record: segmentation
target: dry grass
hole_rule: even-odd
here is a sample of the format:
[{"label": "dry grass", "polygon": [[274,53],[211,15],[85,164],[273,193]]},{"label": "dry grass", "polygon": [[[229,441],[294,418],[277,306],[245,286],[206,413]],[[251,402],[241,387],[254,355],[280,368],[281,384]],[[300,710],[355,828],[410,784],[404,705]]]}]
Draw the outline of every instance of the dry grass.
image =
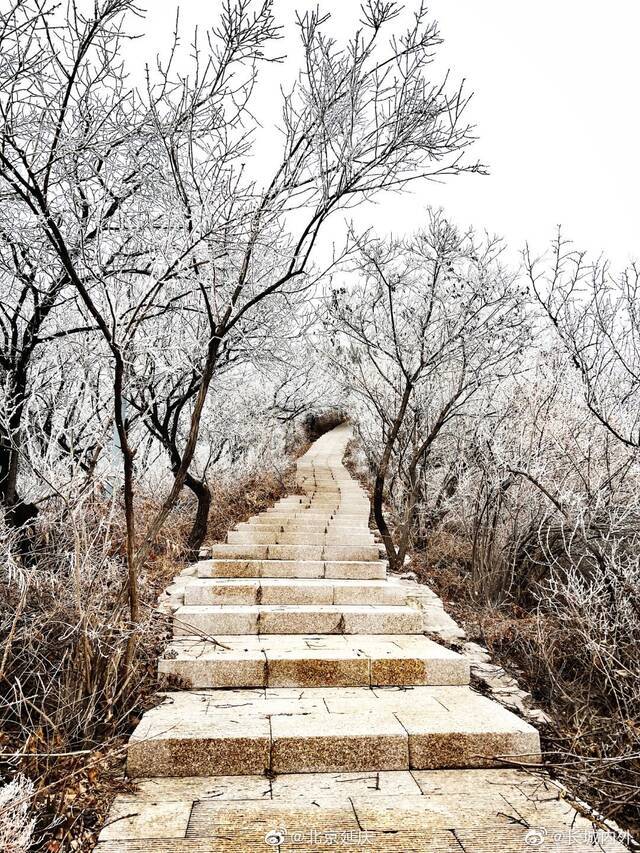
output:
[{"label": "dry grass", "polygon": [[583,637],[583,626],[572,616],[558,612],[558,602],[554,602],[553,612],[548,612],[542,592],[536,604],[528,608],[508,601],[498,605],[480,600],[473,595],[468,558],[464,543],[456,543],[454,534],[446,532],[431,537],[428,552],[416,554],[410,567],[441,596],[449,611],[465,629],[471,639],[486,646],[494,660],[519,679],[522,686],[531,693],[536,707],[542,707],[552,720],[541,732],[546,761],[565,785],[608,818],[617,822],[635,836],[640,838],[640,727],[637,716],[630,718],[621,699],[627,674],[620,668],[618,684],[610,684]]},{"label": "dry grass", "polygon": [[[295,484],[292,467],[283,476],[272,473],[247,478],[240,481],[217,483],[212,486],[212,507],[209,518],[208,541],[212,542],[224,540],[227,532],[237,524],[262,511],[289,492],[295,490]],[[301,443],[300,447],[307,446]]]},{"label": "dry grass", "polygon": [[[155,661],[168,633],[168,620],[154,611],[156,597],[177,570],[171,554],[178,545],[187,520],[178,512],[139,583],[144,616],[135,627],[129,623],[123,590],[124,570],[121,552],[123,537],[118,514],[109,503],[94,496],[69,513],[65,507],[50,506],[41,519],[31,565],[26,567],[13,560],[10,541],[0,578],[0,620],[2,633],[8,637],[0,682],[0,717],[2,732],[3,775],[10,778],[20,771],[35,785],[34,807],[37,819],[35,849],[54,851],[91,849],[98,826],[106,808],[105,796],[113,791],[112,769],[121,767],[126,738],[150,700],[156,682]],[[153,507],[144,505],[140,511],[151,512]]]},{"label": "dry grass", "polygon": [[[0,578],[0,632],[8,638],[0,680],[0,749],[4,781],[22,773],[35,784],[32,811],[36,817],[33,849],[56,853],[92,850],[114,794],[126,784],[122,780],[127,738],[145,710],[153,703],[158,685],[156,663],[170,630],[169,620],[154,609],[158,596],[180,570],[193,508],[188,498],[180,504],[167,525],[139,584],[144,617],[135,628],[137,640],[131,665],[126,667],[127,646],[132,632],[123,595],[124,568],[122,554],[121,512],[95,497],[69,512],[51,507],[43,517],[33,565],[26,569],[13,560],[9,541]],[[221,539],[234,524],[268,507],[292,485],[291,470],[282,476],[271,474],[214,484],[209,540]],[[138,504],[140,524],[156,508],[150,498]]]}]

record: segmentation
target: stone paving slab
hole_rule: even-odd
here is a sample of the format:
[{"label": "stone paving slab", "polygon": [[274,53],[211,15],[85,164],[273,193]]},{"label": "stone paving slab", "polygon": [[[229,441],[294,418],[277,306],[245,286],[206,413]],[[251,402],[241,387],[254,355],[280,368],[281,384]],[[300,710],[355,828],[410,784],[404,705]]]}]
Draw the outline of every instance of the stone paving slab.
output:
[{"label": "stone paving slab", "polygon": [[175,776],[192,775],[195,770],[205,775],[212,775],[224,768],[228,774],[262,773],[270,764],[271,732],[269,718],[262,716],[253,718],[250,725],[240,724],[237,713],[220,713],[206,717],[195,714],[186,714],[177,721],[173,714],[153,717],[149,711],[130,739],[127,757],[127,773],[133,777],[142,775]]},{"label": "stone paving slab", "polygon": [[[348,534],[353,533],[362,534],[363,524],[347,525],[330,518],[326,520],[316,521],[310,519],[286,518],[277,518],[259,515],[237,525],[235,530],[270,530],[296,532],[317,532],[321,533],[329,531]],[[364,532],[376,533],[366,528]]]},{"label": "stone paving slab", "polygon": [[287,522],[292,521],[298,523],[306,522],[313,523],[326,523],[343,524],[344,526],[357,527],[368,529],[369,511],[355,512],[347,512],[340,510],[319,510],[305,509],[287,511],[275,509],[269,510],[259,516],[253,516],[251,520],[256,519],[263,519],[267,521],[282,521]]},{"label": "stone paving slab", "polygon": [[[362,833],[350,836],[337,836],[333,833],[316,837],[316,841],[286,841],[277,847],[268,846],[258,831],[236,827],[205,839],[167,840],[150,839],[99,843],[95,849],[100,853],[246,853],[251,850],[290,850],[299,853],[320,853],[329,849],[339,849],[345,851],[383,851],[387,853],[485,853],[524,853],[532,849],[550,853],[595,853],[616,853],[627,849],[613,841],[608,841],[596,846],[590,841],[575,840],[565,827],[549,827],[549,841],[538,847],[531,848],[527,840],[527,831],[523,827],[496,830],[492,828],[442,830],[426,836],[424,832],[399,829],[392,833]],[[310,833],[302,837],[311,838]]]},{"label": "stone paving slab", "polygon": [[321,709],[315,712],[302,714],[290,713],[271,716],[271,771],[277,773],[374,770],[379,768],[389,770],[403,769],[409,767],[409,744],[404,728],[394,714],[383,711],[369,711],[357,714],[335,714],[328,720],[326,711]]},{"label": "stone paving slab", "polygon": [[324,561],[284,561],[217,559],[209,561],[204,561],[198,564],[197,572],[199,577],[284,577],[299,578],[312,577],[319,578],[324,577],[325,565]]},{"label": "stone paving slab", "polygon": [[[270,779],[257,775],[141,780],[137,793],[118,795],[96,849],[102,853],[157,851],[197,851],[281,849],[319,851],[334,848],[358,851],[436,851],[460,850],[521,853],[532,848],[557,853],[591,853],[596,850],[618,853],[627,849],[612,836],[597,830],[565,800],[564,793],[543,775],[537,777],[514,769],[459,771],[392,771],[367,773],[283,774]],[[264,838],[278,829],[284,831],[281,845],[268,845]]]},{"label": "stone paving slab", "polygon": [[220,577],[237,578],[257,577],[304,578],[321,578],[363,580],[381,580],[386,578],[386,563],[382,561],[330,561],[274,560],[215,559],[202,561],[196,564],[195,573],[202,578]]},{"label": "stone paving slab", "polygon": [[332,833],[346,837],[356,838],[358,833],[357,819],[349,801],[338,802],[319,802],[314,815],[308,805],[301,804],[291,804],[279,801],[233,804],[229,807],[222,803],[210,802],[194,804],[187,832],[187,837],[200,838],[213,834],[218,835],[225,829],[234,834],[238,832],[248,838],[257,836],[264,849],[268,849],[264,838],[276,828],[297,825],[308,825],[306,832],[309,837],[317,837],[329,827]]},{"label": "stone paving slab", "polygon": [[406,589],[400,584],[379,580],[327,579],[249,578],[229,578],[225,579],[192,579],[185,584],[184,605],[243,604],[362,604],[400,605],[405,603]]},{"label": "stone paving slab", "polygon": [[420,612],[411,607],[398,605],[352,605],[348,604],[278,605],[235,605],[192,605],[180,607],[174,615],[174,636],[192,635],[198,633],[210,636],[221,634],[237,635],[244,634],[305,634],[309,633],[332,634],[386,634],[393,633],[422,634],[423,622]]},{"label": "stone paving slab", "polygon": [[358,579],[362,580],[375,579],[382,579],[386,577],[386,563],[379,561],[360,561],[354,560],[337,559],[324,561],[324,577],[335,579]]},{"label": "stone paving slab", "polygon": [[512,760],[534,762],[539,759],[539,738],[535,729],[510,712],[465,687],[355,688],[330,688],[194,691],[165,693],[165,703],[147,712],[130,740],[128,770],[131,775],[192,775],[195,767],[205,774],[215,767],[231,774],[269,769],[278,772],[417,769],[442,767],[481,766],[492,762]]},{"label": "stone paving slab", "polygon": [[349,686],[428,685],[464,685],[469,683],[469,665],[467,659],[419,635],[268,635],[218,636],[218,644],[195,637],[178,639],[169,645],[158,666],[161,673],[178,677],[181,684],[196,688]]},{"label": "stone paving slab", "polygon": [[373,535],[366,532],[361,532],[357,534],[333,532],[326,533],[278,531],[257,529],[253,530],[231,531],[227,537],[227,542],[233,544],[304,545],[334,545],[348,547],[370,546],[374,541]]}]

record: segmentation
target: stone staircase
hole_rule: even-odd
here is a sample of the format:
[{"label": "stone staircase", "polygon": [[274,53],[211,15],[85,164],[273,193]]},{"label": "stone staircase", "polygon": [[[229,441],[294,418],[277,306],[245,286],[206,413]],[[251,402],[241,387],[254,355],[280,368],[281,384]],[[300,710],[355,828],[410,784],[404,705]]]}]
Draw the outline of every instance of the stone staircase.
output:
[{"label": "stone staircase", "polygon": [[[369,498],[341,463],[350,430],[345,424],[322,436],[297,463],[298,491],[229,533],[225,544],[217,544],[179,589],[179,604],[174,613],[174,636],[159,663],[159,671],[182,688],[164,692],[161,704],[146,713],[130,739],[126,772],[139,782],[137,794],[118,796],[96,848],[104,853],[143,851],[235,851],[268,849],[323,850],[328,844],[350,850],[467,850],[521,850],[535,801],[534,790],[544,788],[539,817],[563,830],[580,819],[548,781],[504,767],[514,763],[532,766],[541,761],[538,733],[530,724],[470,688],[468,660],[428,639],[421,611],[407,602],[406,586],[386,576],[386,565],[369,526]],[[517,800],[513,820],[496,817],[507,812]],[[462,803],[462,791],[474,796]]]}]

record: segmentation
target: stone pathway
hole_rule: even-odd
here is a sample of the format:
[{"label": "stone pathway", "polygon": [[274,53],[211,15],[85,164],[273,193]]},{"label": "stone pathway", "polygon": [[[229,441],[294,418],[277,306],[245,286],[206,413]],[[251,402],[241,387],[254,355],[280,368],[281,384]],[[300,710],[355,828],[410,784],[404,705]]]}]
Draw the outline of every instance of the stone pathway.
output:
[{"label": "stone pathway", "polygon": [[408,597],[406,584],[388,578],[380,549],[368,527],[368,496],[341,463],[350,430],[345,424],[322,436],[297,463],[299,494],[288,497],[232,532],[170,590],[174,613],[174,636],[158,667],[179,689],[164,692],[162,704],[145,714],[129,743],[127,771],[139,784],[135,794],[117,796],[96,849],[99,853],[221,853],[258,850],[321,851],[331,847],[357,851],[448,851],[624,850],[610,835],[594,836],[591,822],[577,814],[548,778],[508,767],[516,762],[534,766],[541,761],[538,732],[529,723],[469,687],[469,660],[427,639],[423,613]]}]

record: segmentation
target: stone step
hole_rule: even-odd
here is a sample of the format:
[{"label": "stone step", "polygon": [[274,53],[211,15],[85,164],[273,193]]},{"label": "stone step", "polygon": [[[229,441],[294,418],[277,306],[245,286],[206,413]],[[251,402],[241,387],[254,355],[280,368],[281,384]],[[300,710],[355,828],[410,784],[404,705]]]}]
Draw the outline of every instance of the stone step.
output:
[{"label": "stone step", "polygon": [[359,518],[370,513],[370,507],[364,505],[360,507],[348,508],[343,503],[337,503],[330,507],[324,507],[314,506],[310,504],[302,504],[298,506],[286,507],[275,506],[264,511],[258,514],[265,517],[276,515],[289,514],[308,517],[332,515],[339,513],[344,516],[351,516]]},{"label": "stone step", "polygon": [[268,511],[252,517],[251,519],[274,520],[282,522],[297,521],[297,522],[324,523],[328,521],[334,521],[339,518],[350,526],[359,526],[363,524],[367,527],[367,522],[369,517],[369,513],[348,514],[342,514],[338,511],[330,512],[323,512],[307,510],[293,510],[289,511],[281,510]]},{"label": "stone step", "polygon": [[[256,526],[280,529],[298,529],[306,532],[314,528],[321,531],[329,529],[340,531],[375,534],[377,531],[369,527],[368,516],[356,519],[352,518],[344,520],[337,516],[327,516],[307,518],[300,515],[283,514],[270,516],[256,516],[243,523],[249,525],[254,530]],[[238,525],[237,529],[243,529]]]},{"label": "stone step", "polygon": [[422,634],[423,622],[420,611],[409,606],[357,605],[222,605],[198,606],[192,605],[179,607],[174,616],[174,636],[185,636],[199,634],[214,636],[221,634],[237,635],[246,634],[306,634],[311,633],[334,634]]},{"label": "stone step", "polygon": [[272,559],[276,560],[319,561],[379,561],[380,549],[378,545],[363,545],[355,546],[333,545],[285,545],[217,543],[209,548],[211,558],[241,559],[250,560],[263,560]]},{"label": "stone step", "polygon": [[311,687],[437,685],[464,685],[469,683],[469,664],[467,659],[419,635],[255,635],[251,636],[219,636],[216,643],[193,637],[173,640],[168,646],[158,668],[160,673],[178,677],[181,684],[190,688]]},{"label": "stone step", "polygon": [[324,526],[330,524],[339,526],[363,528],[368,529],[369,513],[345,516],[338,512],[326,513],[291,511],[281,511],[262,514],[250,517],[249,522],[257,521],[284,524],[294,523],[299,524]]},{"label": "stone step", "polygon": [[352,514],[357,515],[370,512],[370,504],[368,499],[362,500],[349,498],[341,495],[335,502],[325,501],[320,501],[313,497],[310,498],[307,506],[308,510],[313,510],[317,511],[330,509],[332,502],[335,510],[347,514]]},{"label": "stone step", "polygon": [[373,536],[366,531],[355,534],[347,534],[330,532],[326,533],[296,532],[271,530],[240,530],[227,533],[227,542],[231,544],[245,544],[318,545],[333,545],[354,546],[369,545],[374,543]]},{"label": "stone step", "polygon": [[383,580],[386,576],[386,563],[382,561],[328,561],[272,560],[214,559],[207,561],[202,561],[196,564],[197,573],[200,578],[226,577],[231,578],[265,577],[282,578],[328,578],[362,580]]},{"label": "stone step", "polygon": [[360,524],[368,527],[370,513],[368,509],[366,511],[355,513],[344,512],[339,510],[333,514],[333,520],[339,523],[343,523],[349,525],[358,525]]},{"label": "stone step", "polygon": [[406,603],[406,588],[400,584],[384,580],[372,580],[366,581],[325,578],[312,579],[266,578],[230,578],[214,579],[201,578],[188,581],[185,587],[184,605],[216,605],[235,604],[248,605],[261,604],[265,605],[326,604],[360,604],[401,605]]},{"label": "stone step", "polygon": [[347,525],[339,524],[330,519],[319,523],[315,522],[291,520],[287,521],[260,517],[259,516],[246,522],[240,522],[234,530],[274,530],[284,532],[307,532],[320,533],[331,532],[349,534],[375,533],[365,525]]},{"label": "stone step", "polygon": [[269,688],[258,690],[230,690],[167,692],[163,704],[146,712],[129,741],[127,768],[129,776],[179,776],[264,773],[339,772],[476,767],[515,762],[535,763],[541,760],[538,731],[500,705],[463,687],[365,688]]}]

